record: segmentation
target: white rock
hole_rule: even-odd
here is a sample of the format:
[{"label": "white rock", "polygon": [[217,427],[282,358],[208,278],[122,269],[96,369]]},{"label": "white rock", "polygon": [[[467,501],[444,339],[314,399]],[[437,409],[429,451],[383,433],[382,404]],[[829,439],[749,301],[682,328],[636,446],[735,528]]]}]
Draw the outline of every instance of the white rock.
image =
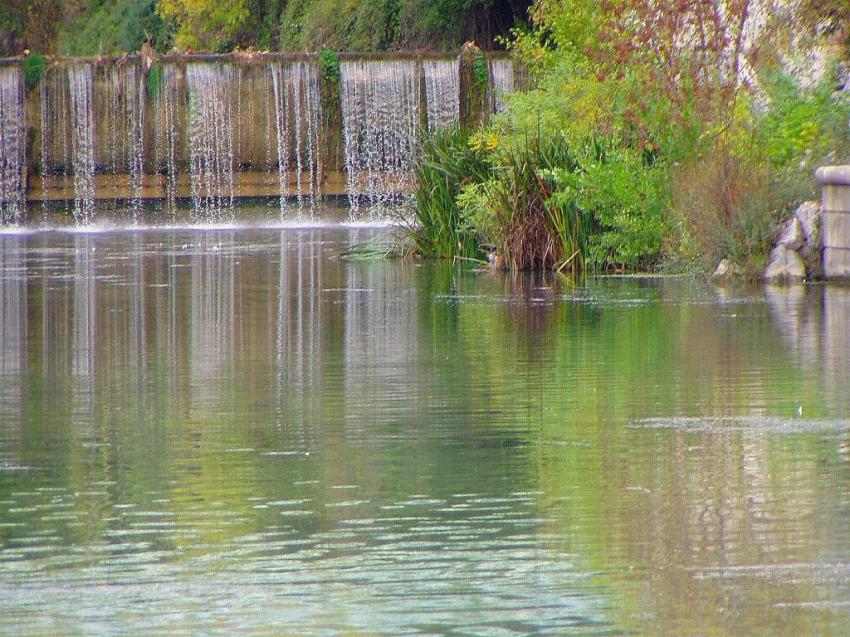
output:
[{"label": "white rock", "polygon": [[725,258],[721,260],[711,278],[720,279],[726,279],[735,276],[740,276],[742,273],[741,269],[728,258]]},{"label": "white rock", "polygon": [[795,216],[786,223],[777,242],[778,245],[786,247],[792,250],[798,250],[805,244],[805,235],[801,221]]},{"label": "white rock", "polygon": [[806,268],[802,258],[796,251],[783,245],[779,245],[771,251],[770,256],[769,263],[764,273],[763,279],[767,281],[781,281],[800,280],[806,278]]},{"label": "white rock", "polygon": [[800,205],[795,213],[795,217],[801,224],[806,244],[817,249],[821,248],[821,212],[819,202],[809,201]]}]

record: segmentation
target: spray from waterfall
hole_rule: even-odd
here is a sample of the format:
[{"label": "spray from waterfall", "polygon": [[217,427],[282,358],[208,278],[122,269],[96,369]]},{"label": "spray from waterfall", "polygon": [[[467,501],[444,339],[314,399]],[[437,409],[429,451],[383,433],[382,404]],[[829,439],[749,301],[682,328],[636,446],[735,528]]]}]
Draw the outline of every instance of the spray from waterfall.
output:
[{"label": "spray from waterfall", "polygon": [[340,66],[340,83],[346,174],[352,218],[362,217],[361,205],[365,207],[370,217],[375,218],[386,214],[388,206],[411,191],[413,183],[412,167],[417,152],[420,121],[420,85],[415,61],[343,61]]},{"label": "spray from waterfall", "polygon": [[25,198],[22,178],[26,149],[26,128],[23,74],[20,68],[13,66],[0,67],[0,219],[3,223],[16,222],[25,216]]}]

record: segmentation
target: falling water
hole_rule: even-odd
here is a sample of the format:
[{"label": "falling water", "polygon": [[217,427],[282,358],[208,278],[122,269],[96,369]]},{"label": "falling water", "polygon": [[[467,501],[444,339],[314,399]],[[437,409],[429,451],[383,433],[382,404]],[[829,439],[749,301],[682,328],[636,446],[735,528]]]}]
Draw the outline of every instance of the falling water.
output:
[{"label": "falling water", "polygon": [[177,121],[179,114],[178,106],[180,93],[179,88],[180,72],[177,66],[165,63],[162,67],[161,81],[155,98],[154,109],[155,136],[154,153],[154,159],[160,186],[164,180],[167,211],[172,214],[176,211],[177,203],[177,184],[178,174],[177,161],[179,149],[179,138]]},{"label": "falling water", "polygon": [[347,181],[352,217],[359,217],[360,202],[365,202],[372,217],[380,215],[399,195],[410,191],[412,184],[411,167],[417,152],[420,117],[420,91],[415,62],[410,61],[346,61],[341,64],[341,100]]},{"label": "falling water", "polygon": [[26,142],[25,138],[26,132],[23,75],[19,67],[12,66],[0,67],[0,221],[5,222],[13,222],[22,218],[25,211],[25,203],[22,176],[25,159]]},{"label": "falling water", "polygon": [[[44,193],[52,192],[56,187],[54,177],[59,173],[66,174],[70,173],[70,159],[68,155],[70,143],[70,133],[68,129],[68,84],[65,69],[61,67],[56,67],[47,71],[39,87],[40,101],[40,174]],[[42,208],[46,212],[46,199]]]},{"label": "falling water", "polygon": [[233,107],[231,85],[233,70],[228,66],[205,63],[193,63],[186,66],[186,78],[189,95],[189,155],[192,198],[194,211],[205,220],[212,221],[231,220],[233,215],[234,181]]},{"label": "falling water", "polygon": [[127,123],[125,136],[127,140],[128,167],[130,176],[130,184],[133,192],[132,209],[135,219],[140,215],[142,204],[143,171],[144,149],[144,109],[145,105],[143,76],[137,66],[129,66],[125,68],[124,83],[124,101]]},{"label": "falling water", "polygon": [[427,60],[423,62],[423,68],[425,79],[428,126],[430,131],[448,127],[455,124],[459,121],[459,76],[458,59],[452,60]]},{"label": "falling water", "polygon": [[[144,87],[142,75],[136,65],[107,66],[95,96],[95,110],[98,139],[102,140],[98,150],[102,168],[112,173],[113,187],[120,193],[128,186],[132,196],[132,214],[138,219],[142,204],[144,133]],[[125,186],[118,177],[125,174],[129,176],[129,184]]]},{"label": "falling water", "polygon": [[319,130],[321,118],[321,106],[318,77],[314,66],[304,61],[285,64],[271,64],[269,68],[272,80],[275,110],[275,126],[280,192],[280,212],[284,214],[289,175],[294,168],[295,191],[300,213],[304,211],[304,198],[308,195],[311,213],[315,212],[316,201],[320,194],[319,187]]},{"label": "falling water", "polygon": [[488,61],[490,80],[490,102],[492,113],[499,113],[504,112],[507,108],[507,103],[503,95],[514,90],[514,71],[512,59],[491,59]]},{"label": "falling water", "polygon": [[75,198],[74,205],[74,216],[78,221],[87,222],[93,218],[95,212],[94,207],[95,185],[94,180],[95,161],[94,156],[94,130],[92,100],[92,66],[88,64],[70,64],[67,69],[70,94],[71,116],[71,140]]}]

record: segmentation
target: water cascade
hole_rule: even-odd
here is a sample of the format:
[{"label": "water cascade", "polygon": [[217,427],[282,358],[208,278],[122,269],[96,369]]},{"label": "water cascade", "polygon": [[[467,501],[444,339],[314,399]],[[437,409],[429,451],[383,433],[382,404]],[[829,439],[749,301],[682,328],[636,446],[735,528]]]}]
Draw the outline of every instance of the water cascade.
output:
[{"label": "water cascade", "polygon": [[269,65],[274,97],[274,127],[276,138],[277,161],[280,190],[280,211],[284,215],[285,199],[288,188],[288,174],[294,169],[295,182],[294,187],[300,213],[304,211],[304,197],[309,196],[311,215],[315,210],[316,201],[320,194],[320,172],[319,168],[321,107],[318,76],[313,65],[303,62]]},{"label": "water cascade", "polygon": [[8,66],[0,67],[0,221],[7,222],[20,220],[25,212],[24,192],[22,174],[26,153],[26,131],[23,74],[19,68]]},{"label": "water cascade", "polygon": [[399,193],[409,192],[412,187],[412,166],[417,153],[420,118],[420,87],[416,63],[412,61],[343,61],[340,66],[340,85],[346,176],[352,218],[360,217],[360,204],[365,202],[372,217],[378,216]]},{"label": "water cascade", "polygon": [[163,186],[165,192],[166,210],[172,214],[177,210],[178,159],[180,153],[178,125],[181,75],[179,68],[171,64],[164,64],[161,68],[161,78],[153,101],[154,121],[154,163],[158,185]]},{"label": "water cascade", "polygon": [[503,95],[514,90],[514,71],[512,59],[491,59],[488,61],[490,80],[490,106],[493,113],[500,113],[505,111],[507,107],[507,103]]},{"label": "water cascade", "polygon": [[54,178],[57,174],[70,172],[67,167],[70,161],[68,157],[69,137],[67,126],[67,79],[63,68],[56,68],[48,70],[39,87],[41,132],[40,136],[40,172],[43,192],[52,194],[57,187]]},{"label": "water cascade", "polygon": [[[385,218],[391,204],[409,203],[422,128],[431,132],[455,125],[463,116],[478,121],[504,108],[503,92],[514,85],[512,61],[503,59],[489,61],[490,88],[479,87],[474,105],[461,104],[464,83],[472,81],[452,57],[423,59],[409,54],[375,60],[343,56],[338,86],[321,95],[324,84],[315,55],[237,54],[230,56],[162,56],[146,76],[140,58],[51,59],[37,88],[41,106],[30,111],[36,121],[24,123],[26,94],[20,60],[6,60],[0,68],[2,157],[0,212],[7,219],[23,213],[26,200],[42,201],[46,215],[58,201],[83,224],[95,215],[95,200],[111,207],[127,205],[138,220],[146,198],[162,200],[159,216],[178,216],[178,202],[190,197],[194,219],[216,223],[234,219],[236,198],[265,198],[270,215],[296,214],[314,216],[323,194],[348,196],[352,219]],[[38,168],[35,176],[27,172],[28,165]]]},{"label": "water cascade", "polygon": [[94,122],[92,105],[93,83],[92,64],[70,64],[67,69],[70,103],[72,164],[74,173],[74,217],[81,222],[89,222],[95,214],[95,186],[94,175],[95,169],[94,146]]},{"label": "water cascade", "polygon": [[451,60],[423,60],[423,69],[425,80],[428,123],[429,130],[433,131],[457,124],[459,120],[459,96],[460,88],[458,59]]},{"label": "water cascade", "polygon": [[[100,88],[95,97],[95,122],[101,168],[111,173],[113,187],[119,192],[126,189],[132,194],[132,212],[136,219],[140,213],[142,202],[144,137],[144,82],[138,66],[131,64],[104,67],[96,85]],[[127,175],[128,183],[122,183],[120,175]]]},{"label": "water cascade", "polygon": [[234,145],[233,104],[231,88],[234,74],[232,67],[220,64],[202,63],[193,63],[186,66],[186,80],[189,98],[188,120],[189,164],[193,208],[196,214],[209,221],[232,220],[234,191]]}]

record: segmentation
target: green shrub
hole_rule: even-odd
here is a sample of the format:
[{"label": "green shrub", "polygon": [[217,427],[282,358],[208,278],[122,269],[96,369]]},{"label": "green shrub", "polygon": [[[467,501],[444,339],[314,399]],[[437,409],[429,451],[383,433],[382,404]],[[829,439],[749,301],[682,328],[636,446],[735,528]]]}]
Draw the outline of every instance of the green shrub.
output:
[{"label": "green shrub", "polygon": [[319,55],[322,78],[326,83],[334,85],[338,84],[340,76],[340,61],[339,54],[335,51],[326,48],[321,50]]},{"label": "green shrub", "polygon": [[162,81],[162,65],[161,61],[157,59],[150,68],[145,79],[146,89],[149,96],[154,99],[158,96],[161,89]]},{"label": "green shrub", "polygon": [[612,140],[572,141],[561,133],[539,137],[505,150],[494,181],[482,189],[493,220],[487,226],[490,240],[499,246],[508,266],[523,269],[540,269],[555,268],[577,272],[625,267],[632,268],[652,266],[658,259],[663,231],[661,182],[658,169]]},{"label": "green shrub", "polygon": [[44,76],[46,65],[45,57],[39,53],[32,53],[24,59],[23,67],[25,82],[27,89],[30,90],[37,86]]},{"label": "green shrub", "polygon": [[472,71],[475,82],[479,89],[485,89],[489,84],[489,69],[486,57],[483,52],[479,50],[475,52],[472,67]]},{"label": "green shrub", "polygon": [[772,231],[779,216],[780,198],[770,190],[770,171],[764,162],[755,157],[739,157],[728,148],[720,146],[693,158],[681,165],[674,173],[672,189],[673,209],[683,235],[679,240],[685,260],[697,264],[706,269],[711,269],[722,259],[727,257],[746,268],[751,276],[757,276],[763,267],[766,255],[770,248]]}]

